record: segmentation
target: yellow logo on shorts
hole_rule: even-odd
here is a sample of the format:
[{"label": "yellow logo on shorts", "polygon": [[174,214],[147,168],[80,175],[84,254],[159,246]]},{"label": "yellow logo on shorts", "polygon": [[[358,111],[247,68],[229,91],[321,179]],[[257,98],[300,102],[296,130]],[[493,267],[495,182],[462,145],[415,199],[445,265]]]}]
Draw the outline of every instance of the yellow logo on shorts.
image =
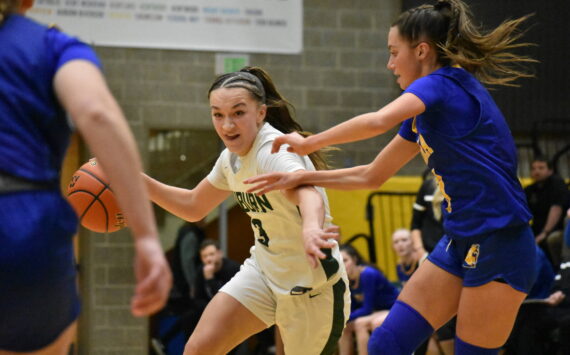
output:
[{"label": "yellow logo on shorts", "polygon": [[478,258],[480,251],[480,245],[478,244],[472,244],[467,253],[466,258],[465,256],[463,267],[468,268],[475,268],[478,260]]}]

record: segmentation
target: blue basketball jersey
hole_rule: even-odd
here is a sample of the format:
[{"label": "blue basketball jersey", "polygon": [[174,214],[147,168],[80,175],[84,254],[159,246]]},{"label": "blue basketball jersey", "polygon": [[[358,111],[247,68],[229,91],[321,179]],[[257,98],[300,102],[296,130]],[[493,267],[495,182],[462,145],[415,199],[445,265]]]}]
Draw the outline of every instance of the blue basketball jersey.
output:
[{"label": "blue basketball jersey", "polygon": [[446,234],[453,238],[469,237],[486,234],[498,229],[527,224],[531,217],[524,193],[516,174],[517,161],[514,141],[505,119],[488,92],[471,74],[461,68],[443,67],[424,77],[418,79],[409,86],[405,92],[415,94],[425,105],[426,111],[418,116],[404,121],[399,132],[402,138],[419,143],[422,156],[433,173],[444,196],[442,207],[444,216],[444,227]]},{"label": "blue basketball jersey", "polygon": [[0,171],[14,176],[40,182],[57,182],[64,155],[70,139],[71,129],[64,112],[57,100],[53,87],[53,79],[58,69],[69,61],[76,59],[86,60],[100,66],[95,54],[90,47],[76,39],[65,34],[54,28],[48,28],[22,16],[13,14],[9,16],[0,27],[0,103]]}]

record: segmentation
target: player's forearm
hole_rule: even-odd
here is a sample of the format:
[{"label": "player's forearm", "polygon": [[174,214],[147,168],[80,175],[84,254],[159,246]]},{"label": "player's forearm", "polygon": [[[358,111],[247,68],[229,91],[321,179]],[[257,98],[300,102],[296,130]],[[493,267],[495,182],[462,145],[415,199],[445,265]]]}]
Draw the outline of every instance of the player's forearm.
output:
[{"label": "player's forearm", "polygon": [[326,146],[351,142],[367,139],[384,133],[391,129],[406,119],[413,117],[425,111],[425,106],[421,100],[416,96],[409,93],[405,93],[379,110],[359,115],[318,134],[308,137],[310,150],[314,151]]},{"label": "player's forearm", "polygon": [[334,170],[306,171],[299,171],[294,173],[297,181],[297,185],[313,185],[327,188],[344,190],[367,189],[373,188],[374,184],[370,181],[365,173],[368,166],[358,166],[350,168]]},{"label": "player's forearm", "polygon": [[297,188],[298,204],[302,219],[302,226],[303,230],[318,229],[322,229],[324,224],[325,211],[323,199],[319,192],[313,187],[306,186],[308,187],[303,187]]},{"label": "player's forearm", "polygon": [[[158,235],[154,221],[154,216],[145,186],[140,176],[142,166],[135,142],[126,122],[121,116],[120,112],[117,107],[108,114],[96,118],[83,120],[79,126],[81,132],[90,132],[82,135],[84,138],[108,177],[114,192],[135,238]],[[117,152],[122,153],[117,157]]]},{"label": "player's forearm", "polygon": [[320,133],[307,137],[308,142],[312,149],[310,150],[317,150],[327,146],[346,143],[353,142],[370,138],[386,132],[389,128],[381,123],[383,123],[379,118],[378,112],[372,112],[368,113],[362,114],[350,119]]},{"label": "player's forearm", "polygon": [[201,219],[203,216],[198,214],[199,210],[195,208],[192,208],[194,199],[192,192],[192,190],[181,188],[165,184],[144,174],[143,177],[149,192],[150,199],[162,208],[176,216],[191,222]]}]

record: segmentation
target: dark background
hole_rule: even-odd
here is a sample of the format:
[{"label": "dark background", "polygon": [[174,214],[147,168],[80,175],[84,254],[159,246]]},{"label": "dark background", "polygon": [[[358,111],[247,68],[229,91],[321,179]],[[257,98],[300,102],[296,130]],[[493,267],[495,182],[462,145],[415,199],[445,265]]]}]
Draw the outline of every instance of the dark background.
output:
[{"label": "dark background", "polygon": [[[481,25],[483,29],[492,29],[506,19],[511,19],[534,13],[524,28],[527,32],[521,41],[534,43],[538,45],[518,52],[533,57],[541,62],[532,65],[532,69],[537,77],[532,79],[521,79],[515,82],[522,86],[516,88],[496,86],[491,92],[497,103],[502,110],[513,132],[521,134],[531,134],[534,122],[554,119],[570,121],[570,93],[568,89],[570,80],[570,69],[568,65],[570,54],[570,1],[564,0],[465,0],[472,10],[474,17],[474,22]],[[403,0],[403,8],[408,9],[426,3],[436,3],[427,1]]]}]

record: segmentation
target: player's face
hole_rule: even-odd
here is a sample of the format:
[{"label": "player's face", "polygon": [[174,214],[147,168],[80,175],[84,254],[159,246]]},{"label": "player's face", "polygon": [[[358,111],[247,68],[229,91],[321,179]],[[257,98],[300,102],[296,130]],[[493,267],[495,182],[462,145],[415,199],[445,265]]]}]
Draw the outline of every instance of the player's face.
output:
[{"label": "player's face", "polygon": [[531,178],[535,181],[542,181],[549,177],[551,174],[552,176],[552,170],[548,168],[548,166],[546,162],[540,161],[534,161],[531,165]]},{"label": "player's face", "polygon": [[217,269],[221,266],[221,262],[223,257],[221,252],[222,251],[218,249],[213,245],[209,245],[200,251],[200,256],[201,260],[204,265],[214,264],[216,269]]},{"label": "player's face", "polygon": [[389,60],[386,67],[397,77],[397,82],[402,90],[405,90],[410,84],[421,76],[421,67],[420,62],[417,58],[417,47],[412,46],[408,41],[401,37],[398,28],[394,26],[390,30],[388,36],[388,47],[390,54]]},{"label": "player's face", "polygon": [[393,247],[398,256],[402,257],[410,255],[413,251],[413,242],[410,233],[406,231],[398,231],[392,236],[393,242]]},{"label": "player's face", "polygon": [[253,99],[250,93],[246,89],[240,88],[221,88],[215,90],[210,93],[210,103],[212,120],[217,133],[224,143],[228,150],[238,155],[242,156],[247,154],[251,148],[258,132],[262,125],[266,114],[266,106]]}]

